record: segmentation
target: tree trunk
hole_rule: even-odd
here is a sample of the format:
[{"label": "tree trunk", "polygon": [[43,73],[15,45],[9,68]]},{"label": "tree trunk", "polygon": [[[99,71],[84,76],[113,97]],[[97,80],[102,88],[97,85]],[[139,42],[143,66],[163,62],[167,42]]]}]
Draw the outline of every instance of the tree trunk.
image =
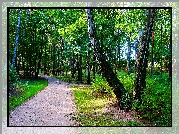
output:
[{"label": "tree trunk", "polygon": [[73,50],[72,55],[70,62],[71,74],[72,79],[73,78],[75,78],[75,61],[74,52]]},{"label": "tree trunk", "polygon": [[[95,55],[99,63],[101,71],[103,77],[105,77],[107,81],[112,88],[114,93],[115,94],[118,101],[119,106],[121,110],[124,109],[128,110],[131,109],[131,103],[129,95],[125,89],[124,88],[123,84],[118,80],[117,76],[113,71],[112,67],[111,67],[109,62],[106,61],[106,57],[105,56],[102,52],[101,48],[100,47],[99,40],[97,39],[96,30],[95,32],[94,22],[93,18],[94,18],[92,13],[92,9],[87,9],[86,12],[88,24],[89,39],[90,38]],[[92,5],[90,4],[92,3],[88,2],[88,6]]]},{"label": "tree trunk", "polygon": [[128,49],[127,62],[127,68],[126,66],[128,75],[130,75],[130,60],[131,56],[130,58],[131,52],[131,46],[130,42],[130,38],[129,36],[128,43]]},{"label": "tree trunk", "polygon": [[141,101],[141,96],[143,92],[146,87],[146,70],[148,61],[149,45],[151,39],[153,28],[154,19],[155,13],[154,9],[148,9],[147,12],[148,10],[147,20],[144,33],[143,34],[139,43],[140,46],[139,49],[138,57],[136,62],[137,62],[136,74],[135,85],[135,99],[137,99],[139,100],[139,104],[141,104],[142,100]]},{"label": "tree trunk", "polygon": [[152,46],[151,51],[151,59],[150,63],[151,61],[150,66],[150,74],[152,77],[152,71],[154,63],[153,57],[153,53],[154,43],[154,30],[152,33],[152,44],[151,48]]},{"label": "tree trunk", "polygon": [[[90,84],[91,81],[90,76],[90,69],[91,71],[90,67],[91,65],[90,64],[90,60],[87,61],[88,69],[88,73],[87,80],[87,84]],[[90,57],[90,52],[88,52],[88,57]]]},{"label": "tree trunk", "polygon": [[[44,76],[47,70],[47,66],[46,59],[44,62]],[[46,50],[47,52],[46,47],[48,45],[45,45],[45,59],[47,58],[47,53]]]},{"label": "tree trunk", "polygon": [[[139,40],[135,41],[135,55],[136,61],[137,61],[138,57],[138,51],[139,41],[137,41]],[[136,75],[137,62],[136,62],[135,62],[134,67],[134,72]]]},{"label": "tree trunk", "polygon": [[52,49],[53,47],[52,51],[52,54],[53,58],[52,56],[53,60],[53,69],[52,74],[55,75],[56,75],[56,70],[55,72],[56,64],[56,59],[55,48],[55,44],[54,43]]},{"label": "tree trunk", "polygon": [[[154,33],[155,33],[154,30],[152,32],[152,39],[151,52],[151,59],[150,63],[151,61],[150,66],[150,74],[152,77],[154,63],[153,55],[154,47],[155,40]],[[157,2],[155,2],[154,5],[154,7],[157,6]],[[153,25],[153,30],[154,28],[155,30],[155,22]],[[154,18],[154,22],[156,19],[156,15]]]},{"label": "tree trunk", "polygon": [[117,53],[118,57],[118,63],[117,66],[119,70],[121,68],[120,63],[120,43],[119,41],[118,50],[118,55]]},{"label": "tree trunk", "polygon": [[59,48],[58,46],[58,52],[57,56],[58,54],[57,67],[57,76],[61,75],[60,74],[60,65],[59,63],[60,59],[60,55],[59,51],[60,53]]},{"label": "tree trunk", "polygon": [[[160,67],[160,74],[162,78],[162,63],[163,55],[161,54]],[[161,47],[162,45],[162,23],[161,25]]]},{"label": "tree trunk", "polygon": [[96,58],[94,54],[93,57],[93,74],[95,80],[96,68]]},{"label": "tree trunk", "polygon": [[[79,54],[79,57],[77,65],[78,67],[78,81],[82,82],[82,65],[81,67],[82,63],[82,56],[83,55]],[[77,57],[78,59],[78,56]]]},{"label": "tree trunk", "polygon": [[15,45],[14,50],[14,55],[12,61],[12,65],[14,68],[16,58],[16,54],[18,46],[18,41],[20,34],[19,36],[20,32],[20,20],[22,12],[22,9],[20,9],[20,11],[18,19],[17,32]]}]

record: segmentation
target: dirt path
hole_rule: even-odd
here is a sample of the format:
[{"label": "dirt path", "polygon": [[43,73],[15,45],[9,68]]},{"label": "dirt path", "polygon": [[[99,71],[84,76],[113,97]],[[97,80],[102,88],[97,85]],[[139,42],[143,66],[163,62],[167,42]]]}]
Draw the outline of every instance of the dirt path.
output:
[{"label": "dirt path", "polygon": [[76,109],[74,101],[74,97],[72,91],[71,87],[70,89],[68,83],[63,82],[55,78],[48,76],[42,75],[43,78],[48,79],[48,85],[47,87],[32,98],[27,101],[20,106],[14,109],[16,110],[12,111],[11,111],[9,119],[9,125],[12,126],[78,126],[77,122],[73,121],[70,121],[71,116],[75,114],[76,113]]}]

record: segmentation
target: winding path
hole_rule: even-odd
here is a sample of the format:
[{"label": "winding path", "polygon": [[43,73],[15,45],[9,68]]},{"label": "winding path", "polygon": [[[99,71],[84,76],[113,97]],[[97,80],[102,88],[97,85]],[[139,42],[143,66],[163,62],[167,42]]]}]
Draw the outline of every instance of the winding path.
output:
[{"label": "winding path", "polygon": [[77,126],[78,123],[74,121],[70,121],[70,119],[76,112],[76,107],[74,102],[74,98],[72,90],[69,86],[68,83],[63,82],[55,78],[49,76],[43,75],[40,76],[48,80],[48,86],[33,97],[24,103],[20,106],[19,106],[14,110],[10,112],[9,121],[9,126]]}]

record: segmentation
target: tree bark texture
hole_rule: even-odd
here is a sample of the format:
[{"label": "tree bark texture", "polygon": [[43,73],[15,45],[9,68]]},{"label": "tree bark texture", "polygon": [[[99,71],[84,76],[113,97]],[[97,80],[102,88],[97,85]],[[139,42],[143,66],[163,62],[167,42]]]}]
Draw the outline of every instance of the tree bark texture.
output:
[{"label": "tree bark texture", "polygon": [[18,19],[17,32],[15,45],[14,50],[14,55],[12,61],[12,65],[14,68],[16,58],[16,54],[18,46],[18,42],[20,34],[19,31],[20,33],[20,21],[22,13],[22,9],[20,9],[20,11]]},{"label": "tree bark texture", "polygon": [[103,52],[101,48],[98,40],[97,37],[94,24],[94,17],[92,13],[92,9],[88,8],[86,11],[88,26],[89,37],[91,41],[92,46],[96,57],[99,63],[101,72],[103,77],[105,77],[110,86],[111,87],[112,87],[114,94],[115,94],[118,101],[119,106],[121,110],[127,110],[131,109],[131,103],[129,94],[128,94],[123,85],[119,80],[117,77],[118,76],[114,73],[112,68],[109,62],[107,62],[105,55],[101,52]]},{"label": "tree bark texture", "polygon": [[141,104],[141,96],[143,92],[146,87],[146,70],[148,61],[149,49],[149,45],[152,35],[154,19],[155,13],[154,9],[148,9],[147,12],[148,12],[147,19],[143,35],[142,36],[140,39],[139,44],[139,51],[136,62],[137,68],[136,66],[136,71],[135,88],[135,99],[138,99]]}]

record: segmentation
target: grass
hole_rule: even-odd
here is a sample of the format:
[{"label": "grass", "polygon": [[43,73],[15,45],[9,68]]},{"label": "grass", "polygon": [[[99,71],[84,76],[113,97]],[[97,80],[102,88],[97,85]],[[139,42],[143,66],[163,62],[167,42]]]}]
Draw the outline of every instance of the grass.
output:
[{"label": "grass", "polygon": [[[150,123],[145,125],[154,126],[171,126],[171,81],[168,77],[168,73],[163,73],[162,76],[160,74],[153,74],[153,76],[148,75],[147,73],[146,82],[146,89],[144,89],[144,93],[142,97],[142,104],[138,105],[136,100],[133,97],[134,84],[135,78],[135,74],[133,73],[132,72],[129,76],[125,71],[121,71],[116,73],[118,78],[124,86],[127,91],[133,99],[132,98],[133,104],[133,109],[132,109],[136,114],[138,118],[139,119],[143,120],[150,121]],[[107,98],[110,98],[106,96],[101,97],[98,93],[100,91],[106,90],[110,90],[110,89],[107,84],[106,80],[102,79],[96,75],[96,79],[92,82],[92,86],[91,86],[87,88],[76,88],[78,87],[73,88],[74,90],[74,96],[75,96],[78,113],[78,117],[76,118],[80,123],[81,121],[82,126],[126,126],[140,126],[144,124],[139,124],[135,121],[130,121],[126,123],[122,123],[110,118],[109,114],[102,114],[103,109],[107,106],[109,101]],[[74,82],[76,80],[71,78],[69,74],[68,77],[63,77],[63,80],[70,82]],[[115,99],[114,95],[111,99]],[[111,94],[110,93],[109,91],[107,95]],[[174,91],[178,91],[177,89]]]},{"label": "grass", "polygon": [[9,110],[13,110],[16,107],[20,105],[26,101],[28,99],[36,94],[47,86],[48,84],[47,80],[20,80],[23,82],[21,83],[28,82],[28,88],[27,88],[22,92],[16,96],[17,95],[13,95],[9,97]]},{"label": "grass", "polygon": [[90,88],[82,87],[72,87],[75,98],[75,104],[76,102],[78,116],[74,119],[77,120],[83,126],[139,126],[143,125],[135,121],[121,122],[118,121],[114,119],[112,119],[110,115],[112,113],[107,113],[103,112],[104,108],[108,105],[110,101],[114,101],[116,100],[114,96],[110,96],[106,95],[95,97],[91,94],[91,90]]},{"label": "grass", "polygon": [[[154,76],[147,75],[146,84],[146,89],[144,90],[144,94],[142,98],[143,103],[139,106],[140,105],[135,105],[135,101],[134,99],[133,106],[133,110],[137,115],[138,118],[142,120],[150,121],[150,123],[145,125],[154,126],[171,126],[171,82],[169,78],[168,80],[168,75],[167,73],[163,73],[161,77],[161,75],[152,75]],[[98,89],[93,89],[100,86],[99,80],[97,80],[95,84],[97,85],[86,88],[76,88],[78,87],[73,88],[74,96],[75,96],[78,114],[77,121],[79,121],[80,122],[82,126],[140,126],[145,124],[143,124],[138,123],[137,121],[119,122],[115,120],[110,118],[109,114],[104,113],[102,112],[104,108],[108,105],[110,99],[111,100],[115,100],[115,96],[109,97],[105,95],[103,96],[91,94],[91,92],[96,91],[101,91]],[[118,77],[124,86],[126,90],[130,93],[131,97],[134,95],[132,95],[134,88],[134,84],[135,76],[134,74],[128,75],[124,72],[118,72]],[[103,81],[103,85],[106,85],[104,79]],[[135,111],[137,107],[138,111]]]}]

